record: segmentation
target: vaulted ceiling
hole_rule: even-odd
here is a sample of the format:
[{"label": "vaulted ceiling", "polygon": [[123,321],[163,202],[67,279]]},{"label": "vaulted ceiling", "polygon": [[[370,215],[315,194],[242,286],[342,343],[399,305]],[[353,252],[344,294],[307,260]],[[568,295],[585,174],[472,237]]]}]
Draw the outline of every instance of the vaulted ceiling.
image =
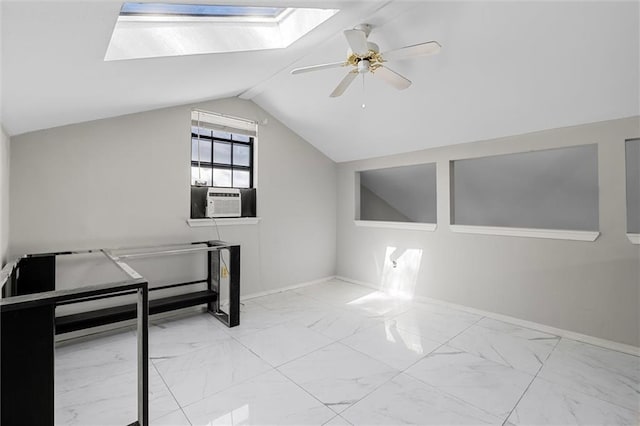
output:
[{"label": "vaulted ceiling", "polygon": [[[107,62],[102,61],[122,2],[108,1],[3,1],[2,5],[1,122],[10,135],[62,125],[193,102],[236,96],[254,101],[335,161],[346,161],[629,116],[640,115],[640,14],[638,2],[569,2],[347,1],[224,0],[212,3],[340,8],[340,12],[287,49]],[[341,31],[363,22],[374,25],[369,39],[379,44],[382,51],[430,40],[439,40],[443,50],[437,55],[388,65],[414,82],[410,88],[399,92],[369,74],[355,81],[341,98],[327,97],[347,71],[343,68],[292,76],[291,68],[345,60],[347,46]],[[200,0],[188,0],[183,3],[208,3]]]}]

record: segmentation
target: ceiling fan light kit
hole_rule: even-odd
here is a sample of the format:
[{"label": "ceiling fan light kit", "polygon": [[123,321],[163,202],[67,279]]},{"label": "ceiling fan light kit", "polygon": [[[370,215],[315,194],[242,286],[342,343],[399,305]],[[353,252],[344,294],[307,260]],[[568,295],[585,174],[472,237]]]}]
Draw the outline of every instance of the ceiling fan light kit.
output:
[{"label": "ceiling fan light kit", "polygon": [[358,74],[371,73],[397,89],[402,90],[407,88],[411,85],[411,81],[384,65],[387,61],[410,59],[417,57],[431,55],[439,52],[441,45],[435,41],[431,41],[408,46],[381,53],[377,44],[367,41],[372,28],[370,24],[360,24],[352,29],[343,31],[349,47],[347,60],[343,62],[336,62],[292,69],[291,74],[297,74],[325,69],[351,66],[352,68],[330,95],[330,97],[337,97],[343,94]]}]

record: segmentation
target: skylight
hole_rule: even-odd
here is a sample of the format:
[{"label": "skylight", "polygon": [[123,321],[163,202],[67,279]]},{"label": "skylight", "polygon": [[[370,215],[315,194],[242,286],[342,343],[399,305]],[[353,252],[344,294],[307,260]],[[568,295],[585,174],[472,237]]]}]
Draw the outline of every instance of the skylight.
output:
[{"label": "skylight", "polygon": [[218,17],[262,17],[275,18],[283,12],[286,8],[266,7],[231,6],[219,5],[203,5],[181,4],[145,3],[124,3],[121,9],[120,16],[145,15],[199,16]]},{"label": "skylight", "polygon": [[105,56],[104,61],[202,54],[285,48],[337,13],[336,9],[261,7],[226,5],[204,5],[149,3],[124,3],[122,7]]}]

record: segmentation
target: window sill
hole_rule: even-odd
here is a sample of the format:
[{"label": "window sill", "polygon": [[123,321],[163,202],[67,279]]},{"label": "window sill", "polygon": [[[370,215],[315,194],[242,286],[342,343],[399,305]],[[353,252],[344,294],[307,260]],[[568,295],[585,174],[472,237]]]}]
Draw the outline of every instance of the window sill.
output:
[{"label": "window sill", "polygon": [[402,222],[384,221],[355,220],[354,222],[356,226],[367,227],[383,228],[398,229],[415,230],[430,231],[435,231],[438,225],[434,223]]},{"label": "window sill", "polygon": [[206,218],[204,219],[187,219],[187,223],[191,228],[198,227],[205,227],[224,226],[247,225],[255,225],[259,223],[261,219],[260,217],[243,217],[239,218],[218,218],[214,220]]},{"label": "window sill", "polygon": [[528,228],[495,227],[483,226],[461,225],[450,225],[451,232],[489,235],[508,236],[551,239],[583,241],[595,241],[600,234],[598,231],[585,231],[563,230]]},{"label": "window sill", "polygon": [[640,245],[640,234],[638,233],[627,233],[627,236],[630,242],[635,245]]}]

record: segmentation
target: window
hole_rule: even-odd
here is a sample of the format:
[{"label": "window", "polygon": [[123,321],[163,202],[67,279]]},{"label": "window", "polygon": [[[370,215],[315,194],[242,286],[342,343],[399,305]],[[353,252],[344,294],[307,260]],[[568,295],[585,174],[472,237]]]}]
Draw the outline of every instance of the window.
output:
[{"label": "window", "polygon": [[254,188],[254,151],[255,123],[245,121],[244,126],[237,127],[254,127],[254,130],[233,127],[234,124],[242,123],[240,119],[231,118],[198,111],[194,111],[192,115],[191,128],[191,186],[206,186],[244,188]]}]

